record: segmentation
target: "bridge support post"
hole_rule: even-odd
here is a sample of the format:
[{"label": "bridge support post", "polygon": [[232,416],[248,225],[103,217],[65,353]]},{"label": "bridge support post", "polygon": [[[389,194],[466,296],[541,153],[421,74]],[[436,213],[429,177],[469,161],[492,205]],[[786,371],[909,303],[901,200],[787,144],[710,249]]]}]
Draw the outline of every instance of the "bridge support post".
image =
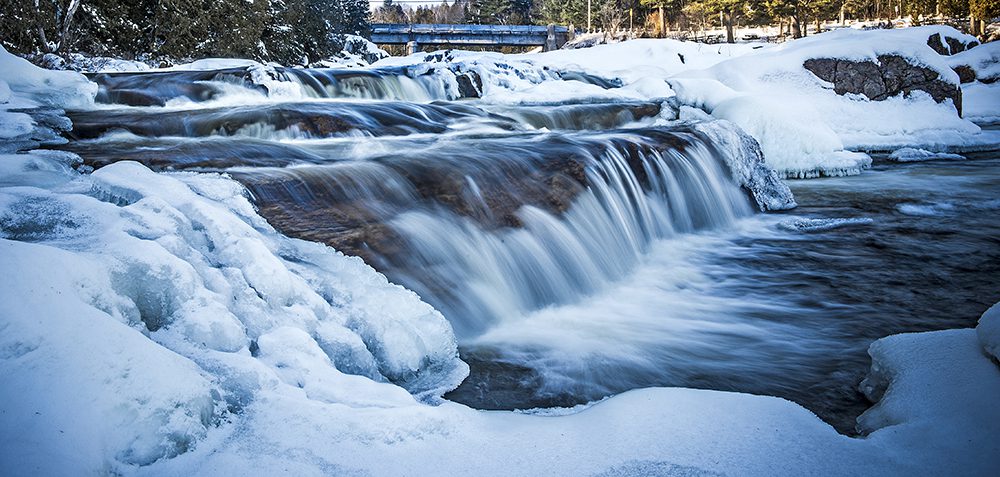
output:
[{"label": "bridge support post", "polygon": [[416,41],[410,40],[412,41],[407,42],[407,48],[408,54],[412,55],[417,53],[420,51],[418,43]]},{"label": "bridge support post", "polygon": [[555,25],[551,23],[547,25],[547,34],[544,46],[543,47],[543,51],[552,51],[558,49],[557,40],[555,30]]}]

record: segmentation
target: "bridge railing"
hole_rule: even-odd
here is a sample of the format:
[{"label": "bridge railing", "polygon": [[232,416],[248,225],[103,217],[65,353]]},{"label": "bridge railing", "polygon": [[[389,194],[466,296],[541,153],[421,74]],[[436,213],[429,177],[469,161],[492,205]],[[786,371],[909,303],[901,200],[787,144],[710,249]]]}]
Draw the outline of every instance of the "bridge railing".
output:
[{"label": "bridge railing", "polygon": [[502,46],[541,46],[546,50],[559,48],[573,36],[569,27],[552,25],[545,26],[527,25],[485,25],[463,24],[373,24],[371,40],[377,44],[407,44],[411,54],[419,51],[419,45]]}]

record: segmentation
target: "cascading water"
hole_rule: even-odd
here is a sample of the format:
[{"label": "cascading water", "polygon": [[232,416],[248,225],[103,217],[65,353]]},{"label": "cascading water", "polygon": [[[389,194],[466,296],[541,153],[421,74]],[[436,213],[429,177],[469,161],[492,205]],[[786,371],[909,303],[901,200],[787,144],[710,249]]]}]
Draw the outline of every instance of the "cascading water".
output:
[{"label": "cascading water", "polygon": [[[471,377],[446,397],[482,408],[568,406],[642,386],[679,385],[783,395],[810,405],[809,383],[826,378],[827,357],[838,349],[808,308],[775,302],[764,295],[740,296],[727,292],[713,265],[704,258],[707,249],[731,250],[733,230],[763,221],[753,212],[794,206],[788,189],[764,163],[756,143],[727,122],[670,122],[672,107],[659,101],[513,105],[454,99],[485,88],[445,67],[383,69],[375,71],[254,69],[115,76],[105,81],[106,101],[168,105],[70,112],[75,125],[66,147],[95,169],[122,160],[136,160],[156,169],[224,172],[244,185],[261,215],[285,235],[325,243],[347,254],[358,256],[441,311],[458,335],[462,356],[472,367]],[[552,81],[574,81],[572,73],[553,74]],[[590,82],[614,89],[613,82]]]}]

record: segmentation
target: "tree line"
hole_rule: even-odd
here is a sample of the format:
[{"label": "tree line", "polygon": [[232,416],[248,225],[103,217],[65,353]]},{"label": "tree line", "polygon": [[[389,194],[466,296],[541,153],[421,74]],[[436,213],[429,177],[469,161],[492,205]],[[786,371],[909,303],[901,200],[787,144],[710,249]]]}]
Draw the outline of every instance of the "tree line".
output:
[{"label": "tree line", "polygon": [[158,59],[183,60],[210,57],[241,57],[292,65],[313,63],[338,53],[344,46],[343,34],[369,35],[371,22],[400,23],[554,24],[615,31],[638,27],[660,37],[668,30],[690,30],[721,27],[727,31],[727,41],[733,41],[734,25],[780,25],[796,38],[806,33],[806,23],[840,18],[867,19],[887,19],[905,15],[917,22],[936,14],[954,18],[971,18],[970,28],[974,34],[983,34],[984,21],[1000,16],[1000,0],[455,0],[438,4],[415,4],[410,0],[386,0],[371,13],[368,0],[129,0],[0,0],[0,41],[7,49],[21,53],[80,53],[154,62]]},{"label": "tree line", "polygon": [[3,20],[0,24],[0,42],[9,50],[24,54],[41,53],[75,53],[152,61],[159,59],[184,60],[211,57],[237,57],[291,64],[308,64],[331,56],[344,48],[344,34],[368,35],[370,27],[369,4],[367,0],[128,0],[0,0]]},{"label": "tree line", "polygon": [[648,30],[655,35],[662,35],[669,30],[693,30],[708,27],[720,27],[726,30],[727,41],[734,41],[733,29],[738,24],[750,26],[779,25],[795,38],[805,35],[807,23],[844,18],[870,20],[908,16],[918,23],[938,14],[951,18],[971,18],[970,29],[975,34],[983,34],[983,22],[1000,16],[1000,0],[477,0],[456,0],[450,4],[412,6],[412,0],[384,0],[372,17],[378,23],[564,24],[584,29],[615,31],[634,28]]}]

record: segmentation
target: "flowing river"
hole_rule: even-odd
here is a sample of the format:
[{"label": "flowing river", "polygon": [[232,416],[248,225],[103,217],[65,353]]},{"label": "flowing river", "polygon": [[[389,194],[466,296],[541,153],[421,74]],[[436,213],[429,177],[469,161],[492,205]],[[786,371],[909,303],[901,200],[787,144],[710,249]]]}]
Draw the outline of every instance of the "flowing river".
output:
[{"label": "flowing river", "polygon": [[[271,70],[262,82],[259,71],[238,68],[220,71],[98,75],[100,108],[69,113],[75,125],[66,148],[80,155],[88,168],[130,159],[162,171],[226,172],[245,186],[261,215],[285,235],[326,243],[366,262],[440,310],[455,330],[471,377],[445,397],[483,410],[573,406],[643,386],[681,386],[775,395],[800,403],[844,433],[853,433],[854,419],[868,404],[856,388],[868,368],[867,347],[874,339],[894,333],[969,326],[1000,294],[992,282],[1000,269],[1000,158],[986,154],[966,160],[905,164],[878,163],[859,177],[790,182],[798,208],[771,212],[792,205],[788,190],[761,166],[757,146],[727,123],[676,121],[669,102],[586,102],[507,105],[478,100],[484,78],[467,72],[394,70]],[[548,81],[581,81],[612,89],[614,81],[561,71]]]}]

